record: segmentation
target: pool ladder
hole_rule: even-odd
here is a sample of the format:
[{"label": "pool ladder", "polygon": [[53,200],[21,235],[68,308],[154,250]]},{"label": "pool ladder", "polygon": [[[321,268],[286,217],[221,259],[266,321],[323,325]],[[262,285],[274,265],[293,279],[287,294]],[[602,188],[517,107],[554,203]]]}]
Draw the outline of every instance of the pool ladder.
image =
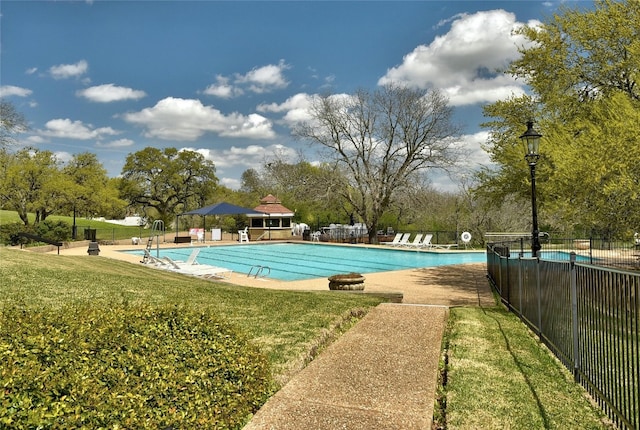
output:
[{"label": "pool ladder", "polygon": [[[255,265],[250,268],[250,269],[247,275],[247,277],[251,277],[253,273],[254,278],[263,277],[270,275],[271,269],[269,266]],[[254,269],[256,269],[254,274],[253,271]],[[267,273],[263,273],[266,271],[267,269]]]}]

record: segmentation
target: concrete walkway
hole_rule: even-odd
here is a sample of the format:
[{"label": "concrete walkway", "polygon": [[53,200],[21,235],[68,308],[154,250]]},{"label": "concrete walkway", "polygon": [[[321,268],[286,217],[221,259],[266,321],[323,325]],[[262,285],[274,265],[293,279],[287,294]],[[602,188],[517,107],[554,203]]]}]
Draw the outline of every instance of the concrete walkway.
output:
[{"label": "concrete walkway", "polygon": [[322,430],[349,429],[430,429],[432,419],[441,341],[448,313],[448,307],[398,304],[383,304],[376,308],[299,373],[267,402],[244,430],[271,429],[293,430],[306,429]]}]

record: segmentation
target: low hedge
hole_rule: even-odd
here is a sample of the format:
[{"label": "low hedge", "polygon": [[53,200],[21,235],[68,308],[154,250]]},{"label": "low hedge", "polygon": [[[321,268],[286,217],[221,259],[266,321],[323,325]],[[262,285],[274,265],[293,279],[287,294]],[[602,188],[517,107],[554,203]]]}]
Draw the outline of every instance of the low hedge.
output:
[{"label": "low hedge", "polygon": [[180,306],[151,307],[144,305],[116,304],[107,308],[78,304],[58,309],[32,309],[15,305],[0,310],[0,427],[65,429],[72,428],[190,428],[227,429],[240,428],[272,393],[273,385],[267,361],[245,337],[207,311],[198,311]]}]

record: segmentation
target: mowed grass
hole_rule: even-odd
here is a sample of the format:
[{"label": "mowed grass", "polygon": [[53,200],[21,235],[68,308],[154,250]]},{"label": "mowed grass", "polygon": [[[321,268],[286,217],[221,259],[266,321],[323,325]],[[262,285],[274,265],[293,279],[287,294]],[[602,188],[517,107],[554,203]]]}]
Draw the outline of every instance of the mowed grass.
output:
[{"label": "mowed grass", "polygon": [[451,310],[447,340],[448,348],[448,367],[446,393],[446,429],[597,429],[614,428],[605,423],[602,412],[588,398],[584,389],[573,381],[571,374],[541,344],[518,318],[501,307],[489,308],[456,308]]},{"label": "mowed grass", "polygon": [[323,292],[289,292],[237,286],[209,281],[149,268],[142,265],[109,259],[86,256],[69,256],[35,253],[0,247],[0,303],[21,303],[28,307],[53,307],[76,303],[93,303],[100,305],[123,302],[156,305],[178,304],[211,311],[233,324],[250,337],[266,355],[278,380],[300,367],[309,350],[317,347],[319,341],[326,338],[328,332],[353,321],[353,315],[361,315],[381,302],[379,298]]},{"label": "mowed grass", "polygon": [[[97,229],[97,240],[117,240],[128,239],[132,237],[148,237],[151,231],[150,229],[141,228],[137,226],[123,226],[116,224],[80,217],[76,217],[76,223],[78,236],[78,240],[82,240],[85,228]],[[22,223],[16,211],[0,210],[0,225],[12,223]],[[47,220],[54,221],[62,221],[67,223],[71,227],[73,224],[73,217],[67,216],[52,215],[47,217]],[[28,217],[31,224],[35,222],[35,214],[29,213]]]}]

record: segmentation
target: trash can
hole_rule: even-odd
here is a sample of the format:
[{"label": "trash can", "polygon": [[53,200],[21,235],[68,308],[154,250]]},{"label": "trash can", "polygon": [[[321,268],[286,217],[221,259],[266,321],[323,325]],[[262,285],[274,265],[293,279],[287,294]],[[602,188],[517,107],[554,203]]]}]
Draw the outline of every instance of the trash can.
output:
[{"label": "trash can", "polygon": [[89,245],[87,252],[90,255],[99,255],[100,250],[97,242],[93,241],[94,242],[90,242]]},{"label": "trash can", "polygon": [[96,229],[84,229],[84,240],[88,240],[94,242],[96,241]]},{"label": "trash can", "polygon": [[302,237],[303,241],[310,241],[311,237],[311,230],[309,229],[305,229],[303,232]]}]

